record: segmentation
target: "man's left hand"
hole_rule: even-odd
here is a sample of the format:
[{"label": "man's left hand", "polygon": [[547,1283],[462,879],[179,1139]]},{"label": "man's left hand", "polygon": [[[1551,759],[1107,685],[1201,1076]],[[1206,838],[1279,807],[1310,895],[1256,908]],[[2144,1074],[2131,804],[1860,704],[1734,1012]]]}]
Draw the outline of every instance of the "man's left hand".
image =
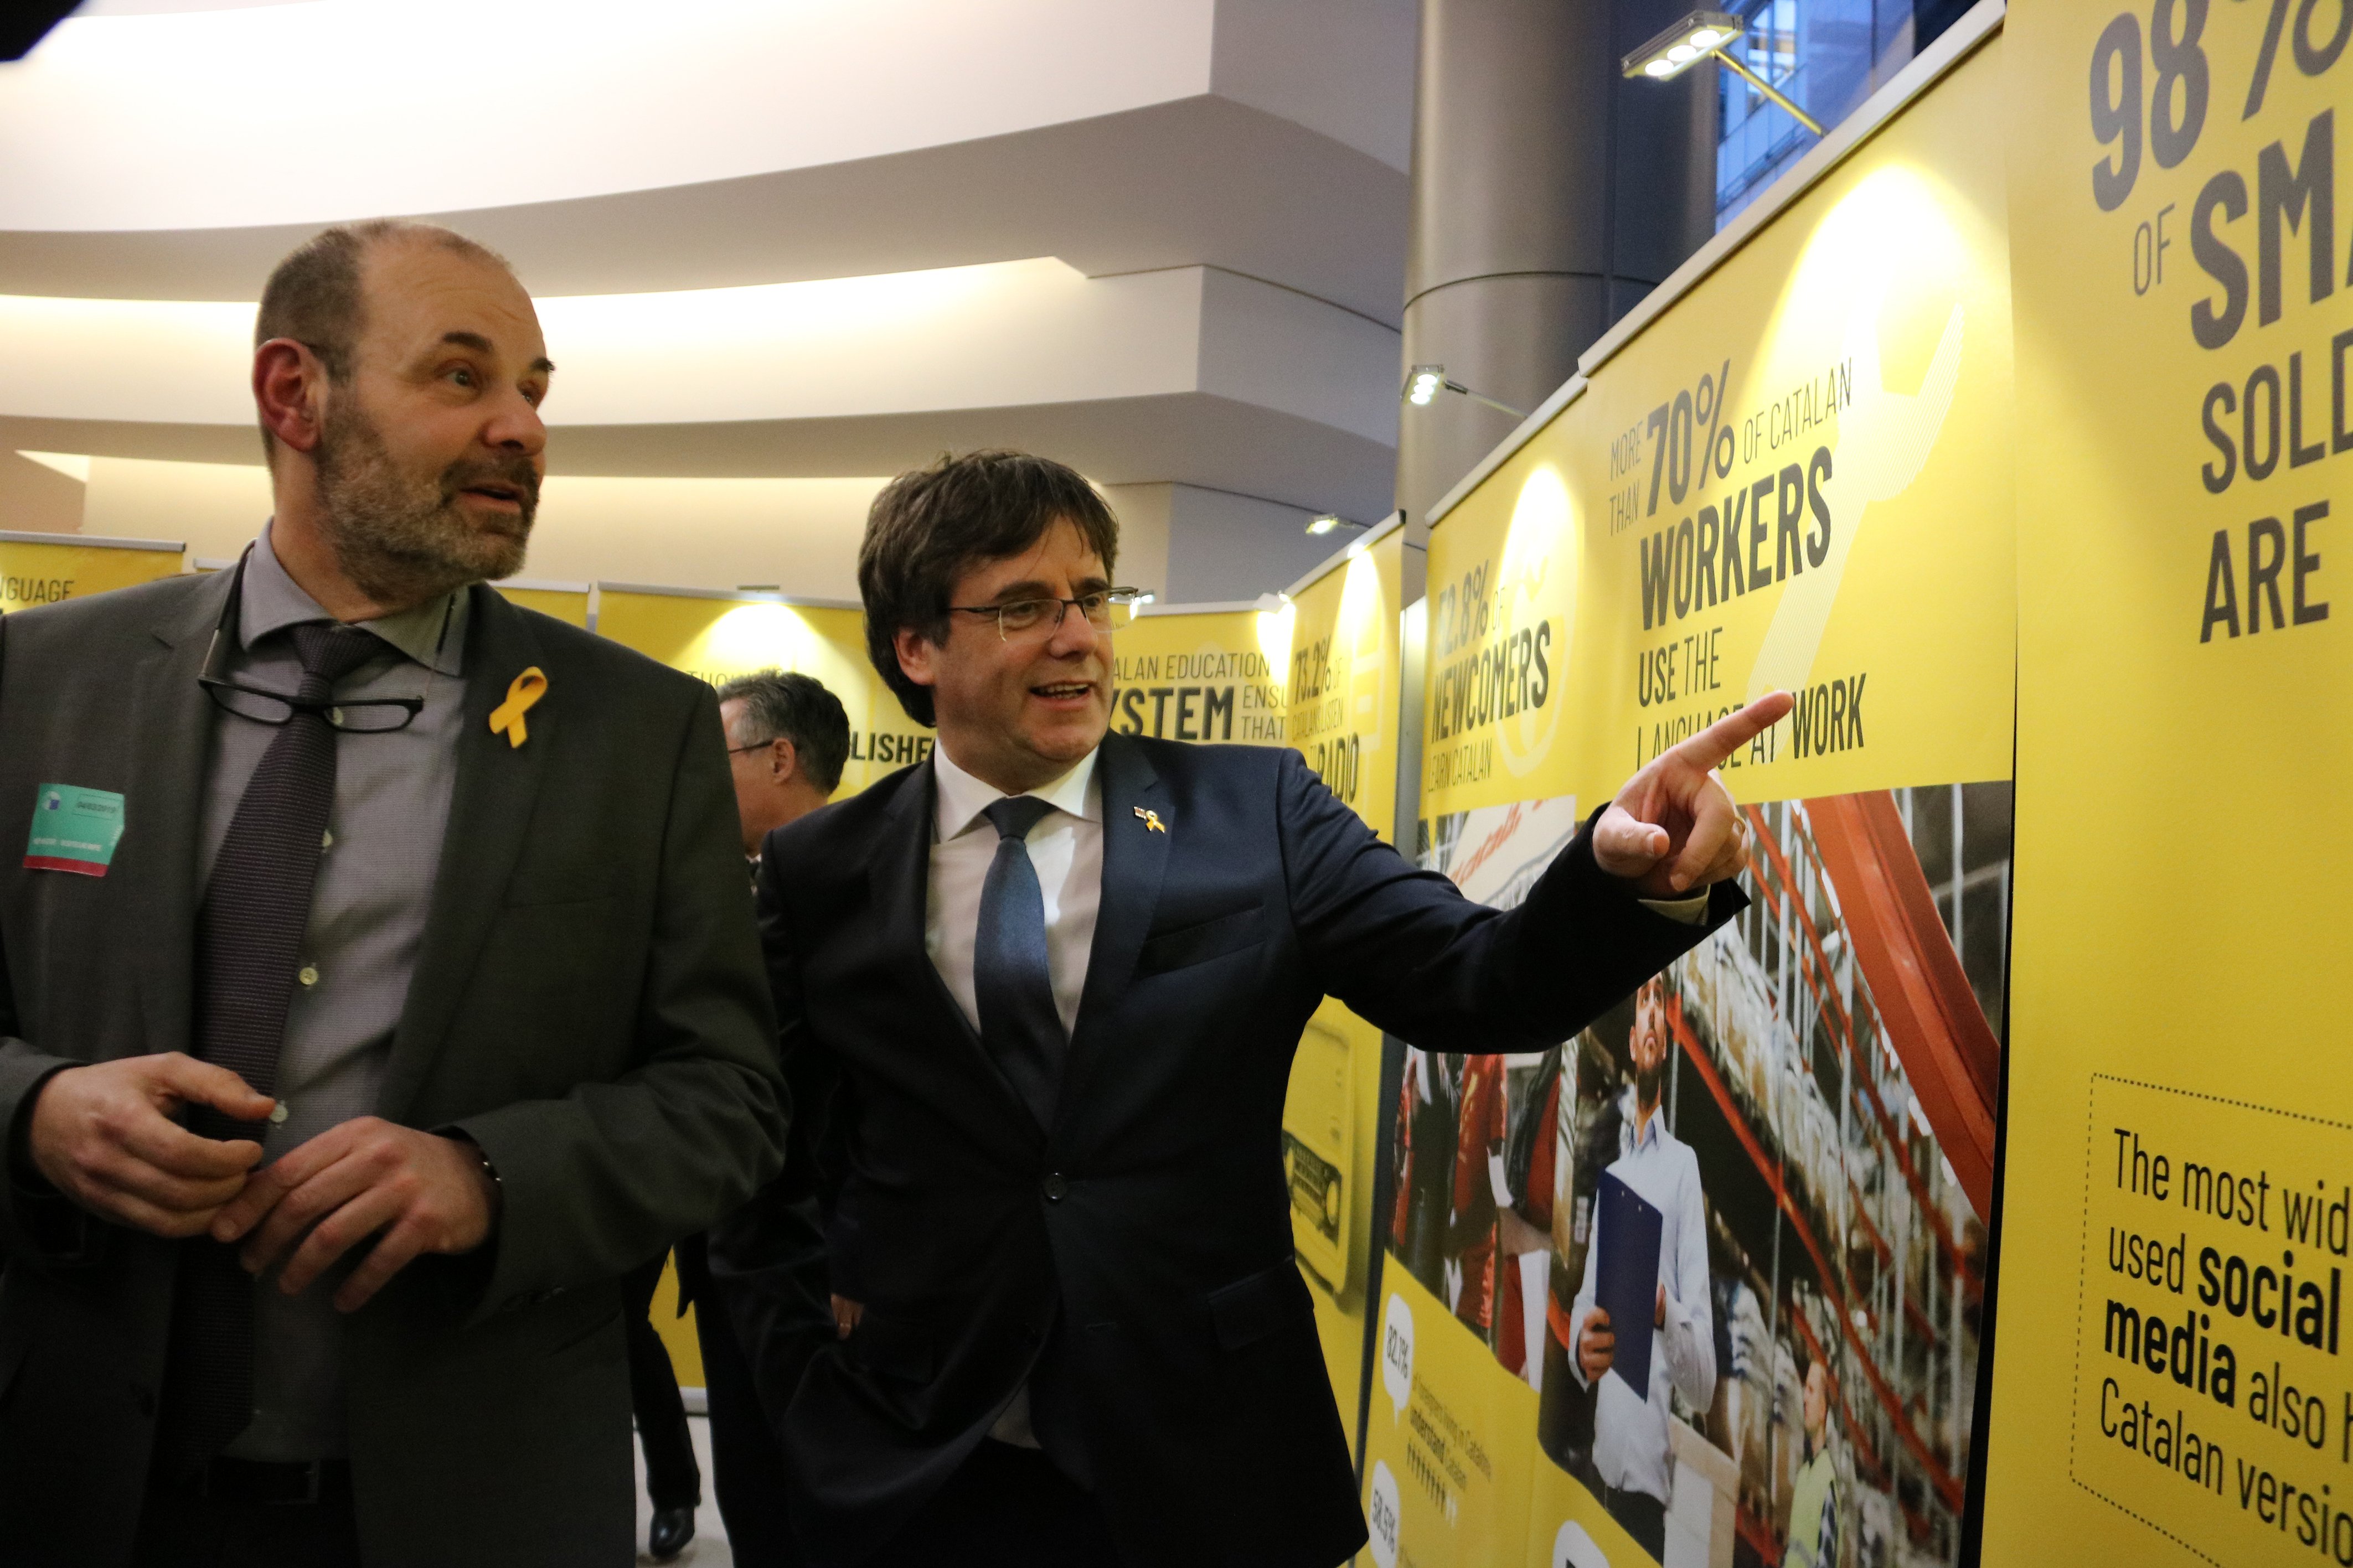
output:
[{"label": "man's left hand", "polygon": [[1793,700],[1785,692],[1770,692],[1661,754],[1630,779],[1597,825],[1593,840],[1594,857],[1603,870],[1635,884],[1639,896],[1654,900],[1675,900],[1738,875],[1747,864],[1748,830],[1715,769],[1790,710]]},{"label": "man's left hand", "polygon": [[240,1258],[250,1272],[261,1275],[301,1241],[280,1272],[279,1288],[288,1295],[300,1293],[355,1245],[374,1236],[376,1242],[336,1292],[333,1304],[345,1313],[358,1310],[410,1261],[424,1253],[463,1254],[484,1245],[496,1216],[496,1190],[474,1144],[369,1117],[341,1123],[292,1150],[248,1179],[242,1192],[216,1215],[210,1234],[224,1245],[245,1238]]}]

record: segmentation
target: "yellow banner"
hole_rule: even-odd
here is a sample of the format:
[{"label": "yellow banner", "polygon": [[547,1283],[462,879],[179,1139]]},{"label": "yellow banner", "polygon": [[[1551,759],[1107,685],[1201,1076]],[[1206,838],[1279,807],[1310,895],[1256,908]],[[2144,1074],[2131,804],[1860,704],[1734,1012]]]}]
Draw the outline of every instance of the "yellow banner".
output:
[{"label": "yellow banner", "polygon": [[1913,782],[2008,777],[2010,759],[2013,583],[2010,318],[2000,145],[1983,130],[2003,116],[1997,45],[1966,64],[1792,205],[1599,372],[1583,395],[1449,513],[1432,535],[1425,788],[1431,814],[1566,793],[1598,802],[1656,752],[1768,689],[1793,690],[1801,707],[1727,770],[1736,793],[1748,801],[1838,794]]},{"label": "yellow banner", "polygon": [[184,551],[181,545],[133,541],[108,542],[74,535],[36,535],[0,533],[0,614],[13,613],[34,606],[142,583],[180,573]]},{"label": "yellow banner", "polygon": [[598,633],[716,685],[767,668],[805,673],[819,680],[843,702],[851,728],[851,750],[836,798],[841,798],[930,754],[934,736],[909,718],[873,670],[865,650],[862,613],[854,606],[797,605],[762,595],[733,595],[607,585],[599,588]]},{"label": "yellow banner", "polygon": [[1399,621],[1404,536],[1402,528],[1346,551],[1341,564],[1298,591],[1290,608],[1287,738],[1332,789],[1386,838],[1393,838],[1402,669]]},{"label": "yellow banner", "polygon": [[1290,650],[1290,617],[1282,609],[1150,607],[1117,634],[1112,729],[1116,732],[1191,742],[1283,744],[1285,708],[1282,682]]},{"label": "yellow banner", "polygon": [[532,584],[510,583],[493,584],[503,596],[518,605],[547,615],[575,626],[586,628],[589,626],[589,592],[585,584],[578,587],[556,584]]},{"label": "yellow banner", "polygon": [[[1365,1343],[1366,1290],[1377,1222],[1373,1207],[1380,1126],[1381,1032],[1335,1000],[1327,999],[1302,1037],[1283,1114],[1295,1245],[1314,1282],[1318,1322],[1330,1375],[1346,1430],[1356,1431]],[[1401,681],[1400,626],[1404,533],[1401,528],[1348,548],[1338,564],[1298,590],[1287,610],[1289,651],[1285,734],[1330,788],[1387,839],[1394,835]]]},{"label": "yellow banner", "polygon": [[1525,1383],[1502,1369],[1461,1327],[1445,1302],[1393,1262],[1385,1278],[1363,1464],[1371,1560],[1381,1568],[1489,1568],[1527,1561],[1524,1528],[1536,1450],[1528,1437],[1535,1426],[1535,1395]]},{"label": "yellow banner", "polygon": [[2353,1061],[2341,1047],[2346,927],[2330,897],[2353,866],[2344,785],[2353,761],[2348,516],[2353,316],[2339,110],[2353,76],[2353,8],[2303,0],[2155,0],[2153,4],[2021,5],[2011,26],[2012,216],[2019,359],[2020,505],[2019,926],[1985,1561],[2353,1563],[2353,1376],[2340,1329],[2353,1164]]},{"label": "yellow banner", "polygon": [[[1771,689],[1797,693],[1799,709],[1725,766],[1759,845],[1751,910],[1571,1041],[1533,1055],[1410,1056],[1390,1138],[1400,1157],[1388,1267],[1441,1310],[1415,1310],[1417,1354],[1451,1343],[1452,1372],[1419,1374],[1463,1430],[1392,1433],[1391,1475],[1440,1478],[1422,1510],[1402,1483],[1394,1562],[1730,1562],[1738,1549],[1772,1562],[1955,1561],[1964,1511],[1992,1161],[2007,910],[2016,567],[2006,180],[1996,127],[2007,113],[1998,38],[1918,96],[1599,364],[1579,394],[1438,521],[1432,531],[1420,857],[1478,900],[1515,907],[1590,813],[1656,754]],[[1660,1312],[1646,1393],[1580,1352],[1604,1289],[1601,1205],[1611,1178],[1637,1184],[1660,1158],[1691,1173],[1672,1193],[1636,1187],[1658,1209]],[[1520,1490],[1486,1495],[1521,1525],[1507,1548],[1469,1533],[1476,1472],[1443,1469],[1441,1436],[1455,1452],[1472,1441]]]}]

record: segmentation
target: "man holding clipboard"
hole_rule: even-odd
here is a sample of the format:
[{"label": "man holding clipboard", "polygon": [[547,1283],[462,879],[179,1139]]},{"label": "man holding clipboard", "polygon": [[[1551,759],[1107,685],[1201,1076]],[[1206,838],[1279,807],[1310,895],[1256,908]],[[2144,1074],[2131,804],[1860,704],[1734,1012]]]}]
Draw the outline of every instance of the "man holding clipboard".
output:
[{"label": "man holding clipboard", "polygon": [[1602,1484],[1601,1500],[1620,1526],[1656,1560],[1663,1557],[1665,1509],[1672,1480],[1670,1389],[1679,1389],[1694,1407],[1705,1408],[1712,1398],[1716,1372],[1707,1270],[1704,1204],[1696,1155],[1667,1130],[1660,1100],[1670,1043],[1663,982],[1653,978],[1638,992],[1630,1050],[1635,1073],[1636,1112],[1626,1127],[1620,1157],[1602,1175],[1594,1236],[1571,1316],[1572,1366],[1583,1386],[1598,1384],[1593,1461]]}]

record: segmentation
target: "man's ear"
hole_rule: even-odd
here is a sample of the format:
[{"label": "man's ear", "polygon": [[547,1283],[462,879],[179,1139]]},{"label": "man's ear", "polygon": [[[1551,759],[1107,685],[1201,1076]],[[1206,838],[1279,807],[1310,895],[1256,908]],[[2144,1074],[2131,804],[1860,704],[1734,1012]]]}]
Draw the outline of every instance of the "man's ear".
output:
[{"label": "man's ear", "polygon": [[902,673],[917,686],[932,687],[938,683],[934,662],[938,650],[931,641],[914,629],[902,627],[894,635],[893,647]]},{"label": "man's ear", "polygon": [[259,420],[280,444],[305,454],[317,448],[323,424],[327,380],[324,366],[305,344],[280,337],[265,342],[256,350],[252,375],[253,392]]},{"label": "man's ear", "polygon": [[798,774],[797,745],[788,738],[779,737],[770,744],[772,776],[779,784],[791,780]]}]

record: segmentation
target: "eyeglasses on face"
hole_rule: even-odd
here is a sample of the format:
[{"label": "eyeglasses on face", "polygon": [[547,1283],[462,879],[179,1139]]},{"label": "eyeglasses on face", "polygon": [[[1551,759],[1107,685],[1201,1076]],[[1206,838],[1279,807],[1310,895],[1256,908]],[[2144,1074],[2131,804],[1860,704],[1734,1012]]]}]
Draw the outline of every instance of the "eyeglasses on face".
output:
[{"label": "eyeglasses on face", "polygon": [[1018,599],[990,605],[947,606],[952,612],[995,616],[1002,640],[1049,637],[1058,631],[1071,607],[1077,607],[1092,626],[1100,630],[1116,630],[1127,625],[1134,616],[1141,591],[1122,586],[1099,590],[1072,598],[1041,597]]}]

